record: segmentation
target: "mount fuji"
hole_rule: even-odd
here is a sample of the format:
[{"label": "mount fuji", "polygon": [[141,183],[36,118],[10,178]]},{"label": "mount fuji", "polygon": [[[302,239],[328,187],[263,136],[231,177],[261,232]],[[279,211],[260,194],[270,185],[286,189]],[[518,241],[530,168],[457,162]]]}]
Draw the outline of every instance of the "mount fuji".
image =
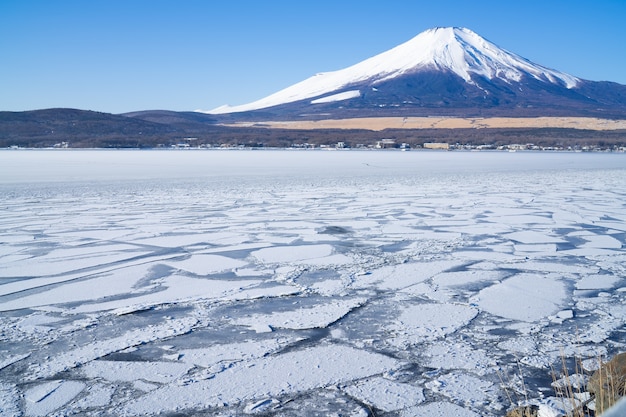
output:
[{"label": "mount fuji", "polygon": [[468,29],[446,27],[427,30],[401,45],[342,70],[320,73],[257,101],[239,106],[222,106],[213,110],[202,112],[222,117],[241,119],[308,119],[381,116],[506,116],[521,117],[544,116],[588,116],[608,118],[626,118],[626,86],[606,81],[590,81],[536,64],[514,53],[505,50]]}]

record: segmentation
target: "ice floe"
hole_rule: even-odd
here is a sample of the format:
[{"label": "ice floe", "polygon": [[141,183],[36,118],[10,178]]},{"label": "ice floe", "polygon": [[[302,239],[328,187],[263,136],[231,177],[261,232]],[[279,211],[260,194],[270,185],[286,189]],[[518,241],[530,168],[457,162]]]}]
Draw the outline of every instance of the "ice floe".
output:
[{"label": "ice floe", "polygon": [[447,402],[432,402],[427,404],[404,410],[400,415],[403,417],[448,417],[452,416],[459,417],[477,417],[480,415],[464,407]]},{"label": "ice floe", "polygon": [[265,248],[252,252],[252,256],[265,263],[305,262],[328,257],[333,253],[333,249],[331,245],[325,244],[319,245],[302,245],[280,246],[269,248]]},{"label": "ice floe", "polygon": [[208,254],[197,254],[185,260],[168,262],[169,265],[197,275],[207,275],[214,273],[232,270],[247,265],[247,262],[241,260],[229,258],[224,256]]},{"label": "ice floe", "polygon": [[253,280],[245,280],[237,281],[194,278],[178,275],[173,275],[159,280],[154,283],[156,292],[151,292],[147,294],[132,294],[129,298],[84,305],[75,309],[75,313],[80,313],[107,310],[117,310],[118,314],[129,312],[129,306],[136,306],[140,309],[148,308],[156,305],[194,300],[227,297],[235,293],[239,293],[248,288],[258,285],[261,281]]},{"label": "ice floe", "polygon": [[439,376],[425,385],[434,392],[439,393],[447,397],[452,401],[456,401],[471,409],[490,403],[497,399],[498,395],[498,391],[493,383],[467,373],[450,373]]},{"label": "ice floe", "polygon": [[357,298],[355,299],[337,300],[309,307],[285,311],[266,314],[259,314],[237,318],[232,320],[232,324],[247,326],[253,328],[260,326],[271,328],[292,329],[296,330],[301,329],[324,328],[343,317],[351,311],[367,301],[363,298]]},{"label": "ice floe", "polygon": [[170,385],[147,394],[127,404],[120,412],[132,415],[151,415],[168,411],[191,409],[203,407],[217,407],[221,405],[281,396],[297,392],[335,385],[383,373],[400,365],[398,361],[382,355],[342,346],[327,345],[278,355],[243,363],[229,368],[207,380],[193,381],[184,386]]},{"label": "ice floe", "polygon": [[60,372],[65,371],[100,358],[114,352],[120,351],[129,347],[140,345],[152,341],[187,333],[192,330],[197,323],[197,319],[186,317],[178,319],[173,319],[164,324],[150,326],[146,328],[127,331],[120,336],[106,340],[102,340],[86,344],[77,348],[62,353],[54,358],[50,358],[46,363],[32,367],[31,375],[28,379],[37,379],[48,378],[53,376]]},{"label": "ice floe", "polygon": [[112,385],[101,383],[95,383],[81,392],[81,397],[75,401],[75,407],[80,410],[83,409],[96,409],[104,407],[110,404],[116,387]]},{"label": "ice floe", "polygon": [[12,384],[0,383],[0,403],[3,416],[12,417],[18,417],[22,415],[19,398],[20,396],[20,392],[17,387],[18,386]]},{"label": "ice floe", "polygon": [[566,300],[566,285],[556,276],[550,276],[522,273],[513,276],[480,291],[473,300],[479,307],[492,314],[511,319],[532,322],[540,321],[548,316],[557,312],[560,307]]},{"label": "ice floe", "polygon": [[478,313],[477,309],[473,307],[464,305],[436,303],[426,303],[406,307],[402,309],[397,321],[388,326],[394,337],[398,342],[414,344],[426,340],[440,338],[454,332],[460,328],[467,325]]},{"label": "ice floe", "polygon": [[219,363],[223,363],[227,364],[247,360],[257,359],[278,351],[299,339],[292,339],[276,338],[274,339],[255,341],[255,340],[238,343],[224,344],[218,344],[208,347],[195,349],[183,350],[176,354],[183,362],[204,367],[205,368],[210,368]]},{"label": "ice floe", "polygon": [[81,369],[85,376],[92,379],[105,379],[109,381],[135,381],[139,380],[163,383],[171,382],[185,374],[191,367],[185,363],[171,362],[164,362],[118,361],[96,360],[83,365]]},{"label": "ice floe", "polygon": [[443,340],[435,342],[426,347],[423,353],[424,364],[429,367],[436,369],[443,369],[447,370],[460,369],[471,371],[476,374],[483,374],[491,372],[495,366],[495,362],[484,349],[478,348],[473,348],[465,343],[458,342],[456,343]]},{"label": "ice floe", "polygon": [[31,388],[25,392],[25,414],[28,416],[45,416],[49,415],[54,411],[66,404],[78,395],[85,387],[84,382],[74,381],[53,381],[44,383]]},{"label": "ice floe", "polygon": [[368,379],[347,387],[343,390],[350,395],[357,398],[361,401],[377,409],[387,412],[402,410],[421,403],[425,400],[422,388],[407,384],[389,380],[384,378],[378,377],[379,378]]},{"label": "ice floe", "polygon": [[1,352],[4,354],[2,360],[0,360],[0,370],[30,356],[30,353],[11,355],[6,356],[6,352]]},{"label": "ice floe", "polygon": [[621,278],[612,275],[608,275],[586,275],[576,282],[575,286],[579,290],[606,289],[610,289],[614,288],[617,283],[620,282]]}]

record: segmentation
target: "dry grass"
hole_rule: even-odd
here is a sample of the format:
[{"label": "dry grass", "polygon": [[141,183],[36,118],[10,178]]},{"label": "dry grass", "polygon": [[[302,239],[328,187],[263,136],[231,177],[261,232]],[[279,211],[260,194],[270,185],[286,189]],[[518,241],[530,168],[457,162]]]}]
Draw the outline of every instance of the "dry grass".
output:
[{"label": "dry grass", "polygon": [[[587,382],[584,377],[584,371],[580,357],[575,360],[575,373],[570,376],[566,362],[565,356],[561,355],[561,378],[558,384],[556,372],[552,371],[556,396],[561,399],[564,410],[568,410],[566,417],[581,417],[600,416],[625,395],[626,381],[626,353],[620,353],[606,363],[602,357],[598,357],[598,368],[591,376]],[[587,407],[593,410],[592,414]]]},{"label": "dry grass", "polygon": [[[596,417],[600,416],[622,398],[626,395],[626,353],[617,354],[611,361],[606,362],[602,357],[598,357],[598,369],[589,377],[582,366],[582,359],[576,358],[574,362],[574,373],[570,373],[565,356],[562,352],[560,368],[558,372],[554,367],[551,371],[556,398],[561,400],[560,408],[566,413],[562,417]],[[507,413],[506,417],[536,417],[538,413],[538,407],[528,405],[528,398],[521,369],[518,362],[518,379],[521,383],[521,389],[513,389],[515,385],[510,382],[505,384],[503,376],[498,373],[509,402],[517,407]]]},{"label": "dry grass", "polygon": [[253,126],[280,129],[301,129],[305,130],[324,129],[361,129],[377,131],[388,129],[447,129],[488,128],[561,128],[594,130],[601,131],[626,129],[626,120],[614,120],[585,117],[545,117],[523,118],[503,117],[481,118],[428,117],[367,117],[363,118],[334,119],[311,121],[282,121],[244,122],[224,125],[234,127],[249,127]]},{"label": "dry grass", "polygon": [[599,368],[589,381],[588,388],[595,396],[595,403],[596,415],[600,415],[611,407],[622,397],[626,395],[626,353],[621,353],[614,357],[610,362],[603,363],[601,357],[599,360]]},{"label": "dry grass", "polygon": [[575,373],[570,375],[566,362],[565,354],[561,352],[561,378],[559,379],[556,371],[553,367],[552,372],[553,385],[557,398],[561,399],[563,410],[567,410],[567,417],[589,417],[590,415],[586,408],[589,403],[593,401],[593,397],[589,396],[586,391],[586,382],[581,358],[576,358],[575,363]]}]

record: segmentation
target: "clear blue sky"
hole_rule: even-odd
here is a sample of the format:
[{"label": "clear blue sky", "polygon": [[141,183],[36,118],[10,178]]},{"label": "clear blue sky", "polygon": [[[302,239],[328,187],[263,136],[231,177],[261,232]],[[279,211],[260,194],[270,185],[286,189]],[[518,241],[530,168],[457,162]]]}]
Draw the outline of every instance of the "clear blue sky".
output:
[{"label": "clear blue sky", "polygon": [[426,29],[438,26],[458,26],[467,27],[503,48],[521,55],[537,63],[589,80],[607,80],[626,84],[626,0],[566,1],[557,0],[495,1],[439,0],[435,1],[359,0],[224,0],[0,0],[0,110],[18,111],[55,107],[67,107],[115,113],[151,109],[186,110],[211,109],[223,104],[243,104],[263,97],[317,73],[341,69],[403,43]]}]

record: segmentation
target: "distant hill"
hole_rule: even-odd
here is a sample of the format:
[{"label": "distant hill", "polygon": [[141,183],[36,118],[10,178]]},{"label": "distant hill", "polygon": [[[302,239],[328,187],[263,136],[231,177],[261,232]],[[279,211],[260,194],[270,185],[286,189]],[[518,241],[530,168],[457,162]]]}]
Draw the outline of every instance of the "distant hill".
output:
[{"label": "distant hill", "polygon": [[172,126],[124,116],[83,110],[58,108],[20,112],[0,112],[0,146],[24,146],[43,147],[52,146],[61,142],[70,142],[75,145],[82,146],[117,147],[135,146],[144,142],[144,138],[162,137],[166,138],[176,134],[176,128]]},{"label": "distant hill", "polygon": [[262,146],[289,146],[294,142],[335,143],[340,135],[364,137],[365,135],[330,130],[317,133],[293,130],[289,131],[252,128],[233,128],[216,125],[212,116],[193,112],[178,112],[161,110],[141,111],[119,115],[74,109],[56,108],[21,112],[0,112],[0,149],[14,146],[23,147],[51,147],[65,143],[72,147],[131,148],[170,146],[183,143],[194,145],[208,144],[218,146],[222,144],[235,146],[240,145],[253,147]]},{"label": "distant hill", "polygon": [[164,110],[148,110],[146,111],[139,111],[121,114],[122,116],[153,123],[167,125],[175,129],[187,132],[191,132],[196,131],[201,132],[207,130],[207,125],[211,125],[216,123],[216,117],[198,112],[179,112]]}]

